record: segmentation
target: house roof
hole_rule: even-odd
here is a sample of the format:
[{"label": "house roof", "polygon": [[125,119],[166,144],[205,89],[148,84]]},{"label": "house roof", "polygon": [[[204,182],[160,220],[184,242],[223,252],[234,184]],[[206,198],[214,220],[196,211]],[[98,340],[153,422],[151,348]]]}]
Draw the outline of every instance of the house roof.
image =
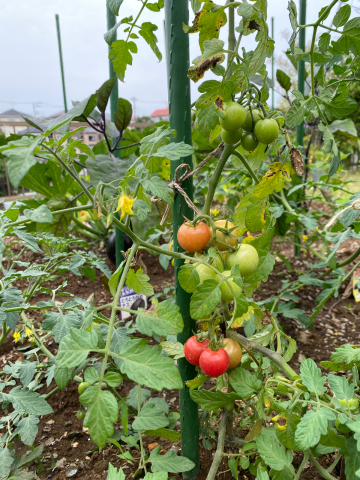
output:
[{"label": "house roof", "polygon": [[14,109],[10,109],[0,114],[0,116],[10,116],[27,115]]},{"label": "house roof", "polygon": [[151,117],[161,116],[165,116],[169,115],[169,108],[164,108],[166,109],[158,109],[153,112],[150,116]]}]

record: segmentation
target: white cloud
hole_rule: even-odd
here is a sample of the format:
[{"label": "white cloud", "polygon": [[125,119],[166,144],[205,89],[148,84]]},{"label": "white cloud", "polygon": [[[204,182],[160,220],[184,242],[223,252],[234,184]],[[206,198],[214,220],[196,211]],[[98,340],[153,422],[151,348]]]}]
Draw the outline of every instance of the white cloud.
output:
[{"label": "white cloud", "polygon": [[[68,104],[73,100],[81,100],[95,91],[108,77],[108,47],[103,38],[106,28],[106,15],[105,0],[39,0],[11,2],[7,0],[0,0],[1,19],[0,24],[1,63],[0,84],[0,112],[13,107],[28,113],[33,114],[33,105],[25,103],[4,103],[4,101],[23,102],[41,102],[47,105],[37,109],[40,115],[51,114],[62,109],[63,101],[55,21],[55,14],[59,13],[61,30]],[[154,13],[145,9],[141,21],[151,21],[159,26],[157,34],[164,61],[160,63],[143,39],[138,39],[139,53],[134,57],[133,67],[128,67],[125,84],[119,82],[119,95],[129,99],[133,97],[137,98],[137,114],[144,115],[150,114],[154,109],[164,107],[167,100],[167,82],[164,38],[163,13]],[[283,30],[290,30],[287,7],[287,0],[269,0],[269,17],[275,16],[275,37],[277,54],[287,49],[287,45],[282,35]],[[133,0],[125,0],[120,10],[121,17],[136,14],[140,6],[140,2]],[[317,0],[315,10],[308,1],[308,22],[314,21],[320,8],[328,4],[328,0]],[[190,59],[195,58],[199,53],[197,42],[197,34],[191,36],[190,45]],[[247,36],[242,43],[248,50],[255,43]],[[192,85],[191,90],[194,99],[197,95],[197,85]],[[222,39],[227,40],[227,26],[222,31]],[[217,1],[223,5],[224,0]],[[119,29],[120,39],[122,34]]]}]

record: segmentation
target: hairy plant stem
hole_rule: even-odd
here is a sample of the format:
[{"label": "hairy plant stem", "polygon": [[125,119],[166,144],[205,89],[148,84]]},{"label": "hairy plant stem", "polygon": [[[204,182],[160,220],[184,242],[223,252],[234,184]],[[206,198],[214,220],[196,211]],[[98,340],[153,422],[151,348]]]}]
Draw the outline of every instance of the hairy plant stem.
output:
[{"label": "hairy plant stem", "polygon": [[309,459],[310,461],[315,467],[323,477],[326,480],[336,480],[336,478],[332,476],[329,472],[320,465],[315,458],[310,452],[309,455]]},{"label": "hairy plant stem", "polygon": [[223,170],[227,161],[231,154],[233,149],[232,146],[225,144],[223,152],[215,170],[212,176],[209,181],[209,187],[204,207],[202,211],[203,214],[208,215],[210,214],[211,205],[215,194],[216,188],[218,184]]},{"label": "hairy plant stem", "polygon": [[10,333],[11,329],[8,327],[7,327],[5,323],[3,324],[2,335],[0,337],[0,346],[4,341],[9,333]]},{"label": "hairy plant stem", "polygon": [[302,462],[299,467],[297,472],[294,478],[294,480],[299,480],[301,474],[306,464],[309,459],[310,451],[308,450],[304,452],[304,457]]},{"label": "hairy plant stem", "polygon": [[235,150],[234,149],[231,153],[239,158],[247,170],[250,175],[253,179],[255,183],[255,184],[259,184],[260,182],[259,178],[257,176],[250,166],[245,158],[239,151]]},{"label": "hairy plant stem", "polygon": [[213,461],[210,469],[206,478],[206,480],[214,480],[222,459],[223,457],[225,440],[226,432],[226,428],[228,420],[228,413],[226,409],[224,409],[220,423],[219,427],[217,447]]},{"label": "hairy plant stem", "polygon": [[229,337],[236,341],[241,345],[250,349],[252,349],[264,355],[274,362],[287,376],[291,379],[297,376],[296,372],[286,363],[282,356],[275,352],[245,337],[230,329],[227,332],[228,339]]},{"label": "hairy plant stem", "polygon": [[112,334],[116,318],[117,308],[119,301],[121,291],[125,283],[127,275],[129,271],[131,263],[138,247],[138,243],[134,243],[131,248],[124,267],[121,276],[112,305],[112,310],[109,324],[109,328],[106,342],[104,359],[103,360],[101,373],[99,379],[99,389],[101,389],[101,385],[104,377],[107,363],[110,352],[110,347]]},{"label": "hairy plant stem", "polygon": [[[87,210],[92,209],[94,208],[93,204],[89,204],[91,205],[86,205],[75,207],[60,210],[54,211],[53,210],[52,215],[60,215],[83,210]],[[7,229],[11,227],[15,227],[19,225],[22,225],[26,223],[32,223],[30,222],[32,221],[25,217],[24,218],[15,222],[4,224],[0,227],[0,231]]]},{"label": "hairy plant stem", "polygon": [[[139,467],[141,468],[143,467],[146,475],[145,451],[144,453],[142,436],[142,432],[140,429],[139,434],[139,435],[141,454],[141,458]],[[137,412],[139,416],[141,409],[141,386],[142,385],[138,384],[138,410]]]}]

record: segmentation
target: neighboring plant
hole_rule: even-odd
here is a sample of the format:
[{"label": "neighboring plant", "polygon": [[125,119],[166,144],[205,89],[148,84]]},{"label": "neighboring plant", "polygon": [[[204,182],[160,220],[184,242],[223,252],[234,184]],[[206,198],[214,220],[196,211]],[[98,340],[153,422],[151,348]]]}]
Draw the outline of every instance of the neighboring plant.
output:
[{"label": "neighboring plant", "polygon": [[[174,431],[177,415],[169,411],[166,403],[141,386],[156,390],[184,388],[175,361],[185,356],[198,368],[198,375],[187,383],[193,399],[202,409],[204,447],[216,438],[214,426],[218,422],[217,448],[207,479],[213,480],[224,455],[230,458],[228,464],[236,480],[239,465],[260,479],[299,479],[308,459],[326,480],[341,459],[347,479],[359,478],[358,434],[359,348],[349,345],[341,346],[323,366],[335,372],[348,371],[352,375],[323,375],[311,358],[302,362],[299,376],[288,364],[296,350],[296,342],[283,332],[275,315],[282,314],[309,326],[322,307],[356,268],[345,274],[343,267],[357,258],[360,250],[341,263],[336,260],[336,251],[347,238],[359,238],[359,195],[355,195],[321,230],[320,215],[309,213],[293,195],[305,186],[299,179],[305,168],[301,153],[293,144],[291,127],[315,120],[323,135],[324,149],[332,155],[329,178],[336,174],[341,156],[328,122],[353,113],[359,106],[348,94],[350,83],[357,82],[359,18],[349,20],[352,7],[336,0],[320,11],[316,24],[298,26],[295,2],[288,3],[293,31],[288,55],[295,62],[301,59],[310,61],[311,95],[305,98],[298,90],[287,116],[266,106],[270,90],[264,61],[273,54],[274,42],[268,35],[266,0],[250,3],[230,2],[223,6],[210,2],[190,2],[197,13],[192,26],[183,26],[187,33],[199,32],[200,55],[195,59],[188,75],[196,83],[211,69],[220,80],[203,81],[193,112],[193,146],[170,141],[177,134],[166,124],[154,125],[134,142],[128,129],[132,114],[131,103],[119,98],[114,125],[105,124],[104,114],[115,80],[106,81],[97,92],[61,117],[35,125],[44,133],[11,141],[0,150],[8,159],[9,174],[14,187],[30,180],[32,169],[53,169],[62,187],[72,191],[77,203],[52,209],[48,202],[26,210],[21,218],[15,204],[1,213],[1,235],[15,240],[42,256],[41,264],[31,266],[12,256],[10,244],[1,243],[1,252],[8,254],[10,263],[3,269],[0,316],[3,327],[2,343],[11,329],[16,341],[30,337],[35,348],[24,361],[6,366],[7,381],[1,384],[3,407],[12,404],[14,410],[1,420],[6,432],[1,438],[0,465],[5,465],[1,474],[6,479],[19,465],[11,445],[16,434],[29,446],[34,442],[39,416],[52,411],[44,396],[38,395],[41,371],[50,385],[53,377],[61,390],[71,381],[79,382],[79,401],[86,410],[84,422],[93,441],[102,449],[108,441],[118,446],[124,459],[133,460],[125,445],[140,446],[141,455],[138,470],[148,474],[149,466],[156,476],[189,471],[195,464],[171,451],[161,456],[159,446],[148,456],[143,448],[142,434],[178,440],[179,432]],[[77,297],[59,305],[54,302],[66,284],[53,291],[42,287],[43,282],[70,270],[77,275],[96,267],[110,276],[102,262],[89,252],[68,249],[73,239],[54,236],[54,225],[70,221],[73,212],[89,211],[107,227],[114,224],[134,241],[108,283],[114,301],[101,307]],[[154,301],[153,310],[119,308],[120,293],[124,285],[150,297],[155,292],[141,266],[141,249],[157,254],[164,268],[172,257],[186,261],[177,277],[182,288],[191,295],[190,312],[200,329],[185,349],[175,337],[184,327],[179,307],[170,300]],[[303,274],[292,284],[285,282],[277,297],[261,303],[251,297],[273,270],[275,259],[270,252],[273,235],[283,213],[294,234],[311,231],[306,249],[321,258],[315,268],[325,269],[321,275]],[[127,39],[114,41],[110,55],[120,81],[137,50],[135,29],[149,44],[160,60],[152,23],[139,24],[139,17],[145,7],[158,12],[164,4],[143,1],[137,18],[122,19],[105,37],[110,44],[116,28],[126,25]],[[181,182],[195,175],[195,203],[185,197],[195,216],[178,231],[177,240],[188,252],[172,252],[170,214],[175,192],[182,195]],[[92,150],[67,131],[71,120],[85,120],[108,136]],[[293,306],[294,292],[304,284],[323,288],[311,318]],[[196,154],[200,162],[193,172],[179,167],[173,182],[169,185],[169,163]],[[302,51],[293,43],[300,28],[313,27],[313,38],[309,54]],[[137,384],[125,399],[115,389],[126,378]],[[255,50],[238,52],[243,37],[255,33]],[[317,460],[318,456],[339,451],[332,465],[326,471]],[[44,321],[33,326],[25,312],[32,310],[46,311]],[[320,238],[335,246],[319,255],[310,245]],[[161,221],[151,224],[154,203],[165,205]],[[219,38],[219,30],[229,20],[229,48]],[[292,450],[303,451],[303,461],[295,473]],[[34,305],[29,302],[37,292],[49,293],[49,299]],[[45,345],[47,337],[53,336],[59,350],[54,356]],[[337,4],[341,6],[333,19],[334,28],[322,24]],[[137,317],[125,324],[118,320],[118,312],[123,310]],[[225,216],[214,208],[214,200],[223,201],[228,194]],[[326,31],[316,44],[319,27],[342,35],[334,41]],[[13,283],[28,277],[30,286],[22,293]],[[211,391],[202,387],[209,376],[218,378]],[[226,444],[242,448],[238,454],[223,453]],[[154,339],[156,346],[141,338],[133,338],[136,332]],[[244,440],[236,434],[244,428],[252,428]],[[120,413],[123,432],[113,432]],[[160,246],[153,244],[164,234],[169,242]],[[121,2],[109,2],[117,16]],[[235,10],[241,18],[235,38]],[[110,465],[109,476],[124,476]],[[330,68],[335,76],[329,81],[324,76]],[[234,330],[244,326],[245,337]],[[86,167],[90,181],[80,173]],[[346,55],[346,65],[340,65],[342,55]],[[110,308],[109,318],[100,312]],[[121,148],[121,159],[113,154]],[[220,421],[214,414],[221,411]]]}]

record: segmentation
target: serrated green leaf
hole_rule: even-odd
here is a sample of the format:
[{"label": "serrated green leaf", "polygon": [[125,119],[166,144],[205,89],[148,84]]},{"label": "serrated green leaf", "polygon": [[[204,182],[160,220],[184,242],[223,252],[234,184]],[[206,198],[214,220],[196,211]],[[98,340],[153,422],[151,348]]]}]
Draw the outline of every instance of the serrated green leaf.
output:
[{"label": "serrated green leaf", "polygon": [[257,378],[255,374],[253,374],[247,370],[240,366],[228,371],[230,385],[234,388],[235,392],[241,396],[241,398],[246,398],[252,396],[260,390],[262,386],[262,381]]},{"label": "serrated green leaf", "polygon": [[152,450],[149,458],[149,462],[151,462],[151,466],[152,472],[162,472],[162,471],[174,473],[180,473],[192,470],[195,465],[192,461],[185,457],[181,456],[177,456],[176,452],[172,450],[168,451],[165,455],[160,455],[160,451],[161,447],[159,446]]},{"label": "serrated green leaf", "polygon": [[139,33],[144,39],[148,44],[160,62],[162,59],[162,55],[159,49],[157,44],[158,40],[155,34],[154,33],[158,28],[157,26],[149,22],[144,22],[141,26]]},{"label": "serrated green leaf", "polygon": [[296,474],[292,465],[293,457],[292,452],[279,443],[276,437],[275,428],[265,428],[261,433],[256,440],[257,449],[261,457],[268,466],[274,470],[279,471],[289,471],[292,475]]},{"label": "serrated green leaf", "polygon": [[32,221],[34,222],[41,223],[52,223],[53,221],[53,217],[52,213],[46,205],[41,205],[41,206],[34,210],[25,209],[24,211],[24,215]]},{"label": "serrated green leaf", "polygon": [[169,425],[169,421],[160,408],[154,403],[150,400],[151,401],[146,402],[133,422],[132,427],[135,430],[156,430],[160,428],[163,428]]},{"label": "serrated green leaf", "polygon": [[354,384],[349,384],[345,376],[341,377],[332,374],[328,374],[328,381],[331,389],[334,393],[337,398],[340,399],[349,400],[353,397],[354,393]]},{"label": "serrated green leaf", "polygon": [[185,357],[184,356],[184,345],[181,343],[177,341],[164,341],[160,343],[160,344],[162,348],[168,355],[173,357],[175,359],[174,360]]},{"label": "serrated green leaf", "polygon": [[215,280],[205,280],[202,284],[197,287],[197,291],[192,295],[190,305],[190,314],[193,319],[201,319],[205,318],[211,314],[218,304],[220,300],[221,296],[221,292],[218,286],[218,282]]},{"label": "serrated green leaf", "polygon": [[336,418],[335,414],[326,408],[318,408],[315,410],[309,410],[302,418],[296,430],[295,439],[299,449],[306,450],[314,446],[319,442],[321,435],[325,435],[327,433],[328,425],[328,421],[333,420]]},{"label": "serrated green leaf", "polygon": [[121,372],[137,383],[145,385],[160,392],[163,388],[172,389],[180,389],[184,387],[178,370],[173,361],[170,357],[164,357],[161,353],[161,349],[160,345],[154,346],[144,345],[142,340],[129,340],[121,347],[121,358],[123,362],[121,365]]},{"label": "serrated green leaf", "polygon": [[70,330],[70,334],[65,336],[60,343],[58,353],[55,362],[56,366],[62,368],[73,368],[81,364],[87,357],[90,351],[96,348],[98,341],[97,335],[94,331],[88,332],[71,328]]},{"label": "serrated green leaf", "polygon": [[3,480],[7,480],[9,476],[11,470],[11,466],[12,466],[14,462],[14,458],[11,454],[11,450],[9,449],[5,446],[4,448],[0,448],[0,479]]},{"label": "serrated green leaf", "polygon": [[170,205],[173,205],[174,199],[174,195],[172,190],[167,186],[166,182],[162,180],[159,176],[153,176],[146,179],[141,179],[140,182],[145,190],[160,198]]},{"label": "serrated green leaf", "polygon": [[113,424],[117,422],[118,418],[118,407],[116,399],[112,393],[106,390],[102,390],[97,386],[89,386],[79,398],[80,401],[87,409],[86,415],[84,421],[84,427],[89,429],[89,434],[94,442],[102,449],[106,444],[107,439],[113,434],[114,430]]},{"label": "serrated green leaf", "polygon": [[39,418],[33,415],[28,415],[30,416],[24,417],[20,420],[14,433],[15,434],[20,435],[22,441],[25,445],[32,446],[34,442],[38,432],[38,428]]},{"label": "serrated green leaf", "polygon": [[333,22],[334,26],[337,28],[344,26],[350,17],[351,13],[351,6],[349,5],[344,5],[337,11],[334,17]]},{"label": "serrated green leaf", "polygon": [[[181,438],[181,433],[173,430],[171,430],[164,428],[158,428],[160,429],[152,430],[147,430],[142,433],[145,435],[167,439],[173,442],[178,442]],[[166,479],[167,480],[167,476]]]},{"label": "serrated green leaf", "polygon": [[155,310],[151,312],[144,310],[139,310],[136,320],[136,323],[141,333],[152,337],[154,333],[165,338],[168,335],[175,335],[182,332],[184,326],[183,319],[181,315],[179,307],[168,300],[160,303],[154,300],[153,305],[155,306]]},{"label": "serrated green leaf", "polygon": [[196,291],[196,287],[200,284],[200,277],[194,265],[186,264],[181,266],[180,271],[178,275],[178,279],[182,289],[189,293],[192,293]]},{"label": "serrated green leaf", "polygon": [[153,155],[153,156],[165,158],[172,161],[176,161],[184,157],[191,156],[194,152],[194,148],[190,145],[186,144],[186,143],[182,141],[177,143],[175,142],[165,145],[161,146]]},{"label": "serrated green leaf", "polygon": [[229,411],[233,406],[235,400],[241,399],[241,396],[236,393],[224,393],[220,391],[215,392],[204,390],[191,390],[190,395],[193,401],[199,404],[203,410],[212,411],[216,411],[222,408],[227,408]]},{"label": "serrated green leaf", "polygon": [[36,416],[49,414],[53,413],[53,409],[39,393],[17,386],[8,393],[0,392],[0,398],[2,402],[11,402],[14,408],[17,412],[21,414],[36,415]]},{"label": "serrated green leaf", "polygon": [[324,385],[326,377],[321,375],[321,370],[317,367],[315,362],[310,358],[303,361],[300,366],[300,375],[303,385],[307,387],[309,391],[318,394],[326,392],[326,387]]},{"label": "serrated green leaf", "polygon": [[52,335],[53,334],[57,343],[60,343],[63,338],[70,333],[71,328],[79,329],[81,326],[83,321],[82,317],[81,317],[74,312],[71,312],[64,314],[60,311],[56,312],[49,312],[45,314],[43,325],[44,330],[52,331]]},{"label": "serrated green leaf", "polygon": [[112,60],[114,69],[119,79],[124,83],[126,69],[128,65],[132,65],[132,59],[133,61],[132,53],[137,53],[137,47],[135,43],[131,41],[127,42],[123,40],[119,40],[111,44],[112,48],[109,53],[109,59]]},{"label": "serrated green leaf", "polygon": [[136,271],[136,272],[132,269],[130,269],[126,278],[126,284],[131,290],[131,288],[138,294],[143,294],[147,296],[150,296],[154,294],[153,286],[147,281],[151,279],[145,274],[141,268]]}]

